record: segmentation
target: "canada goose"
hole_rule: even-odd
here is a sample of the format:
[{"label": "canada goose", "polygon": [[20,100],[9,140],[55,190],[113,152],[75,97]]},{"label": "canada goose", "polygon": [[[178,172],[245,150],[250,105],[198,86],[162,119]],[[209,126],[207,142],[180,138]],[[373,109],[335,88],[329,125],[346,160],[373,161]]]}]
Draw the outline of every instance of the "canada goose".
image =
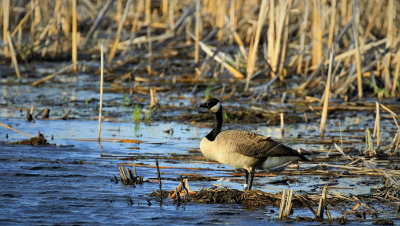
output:
[{"label": "canada goose", "polygon": [[298,160],[309,161],[306,157],[289,147],[272,140],[270,137],[266,137],[256,133],[242,130],[231,130],[221,131],[223,119],[221,102],[215,98],[211,98],[206,102],[198,106],[201,108],[206,108],[216,114],[216,122],[214,127],[208,135],[203,138],[200,144],[200,149],[204,156],[208,158],[219,162],[240,170],[244,170],[245,174],[245,179],[244,190],[251,190],[254,176],[255,169],[271,169],[283,165],[292,161]]}]

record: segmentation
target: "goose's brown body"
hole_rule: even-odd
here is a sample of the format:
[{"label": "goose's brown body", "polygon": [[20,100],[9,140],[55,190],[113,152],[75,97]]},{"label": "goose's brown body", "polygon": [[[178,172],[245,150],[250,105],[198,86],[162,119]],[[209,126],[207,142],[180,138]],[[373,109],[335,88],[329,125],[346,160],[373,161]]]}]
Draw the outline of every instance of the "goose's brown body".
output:
[{"label": "goose's brown body", "polygon": [[250,172],[254,171],[256,169],[269,169],[280,166],[288,162],[296,160],[301,160],[302,156],[292,149],[282,144],[275,142],[271,138],[262,136],[263,135],[241,130],[227,130],[219,133],[216,137],[214,141],[210,141],[207,137],[203,138],[200,144],[200,149],[204,156],[208,158],[237,169],[244,169]]}]

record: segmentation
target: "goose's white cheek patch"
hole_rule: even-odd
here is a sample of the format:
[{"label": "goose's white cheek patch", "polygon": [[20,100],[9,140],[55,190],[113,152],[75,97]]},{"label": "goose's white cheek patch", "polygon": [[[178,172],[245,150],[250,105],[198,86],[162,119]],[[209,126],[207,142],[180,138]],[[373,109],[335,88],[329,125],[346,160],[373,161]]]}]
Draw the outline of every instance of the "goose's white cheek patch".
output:
[{"label": "goose's white cheek patch", "polygon": [[216,105],[209,109],[211,110],[211,111],[215,113],[218,112],[221,106],[222,105],[218,102]]}]

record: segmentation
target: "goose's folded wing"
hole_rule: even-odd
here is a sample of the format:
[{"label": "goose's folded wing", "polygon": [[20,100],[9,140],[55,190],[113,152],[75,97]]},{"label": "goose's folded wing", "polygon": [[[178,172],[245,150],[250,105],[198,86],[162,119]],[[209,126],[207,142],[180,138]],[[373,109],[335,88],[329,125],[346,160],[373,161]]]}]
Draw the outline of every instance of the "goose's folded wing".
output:
[{"label": "goose's folded wing", "polygon": [[269,137],[265,137],[258,134],[245,131],[239,131],[239,129],[237,133],[229,132],[232,134],[225,134],[231,136],[225,136],[229,138],[229,144],[234,148],[236,152],[249,157],[260,158],[272,157],[287,156],[297,156],[304,160],[308,160],[306,158],[295,150],[283,144],[277,142],[273,140]]}]

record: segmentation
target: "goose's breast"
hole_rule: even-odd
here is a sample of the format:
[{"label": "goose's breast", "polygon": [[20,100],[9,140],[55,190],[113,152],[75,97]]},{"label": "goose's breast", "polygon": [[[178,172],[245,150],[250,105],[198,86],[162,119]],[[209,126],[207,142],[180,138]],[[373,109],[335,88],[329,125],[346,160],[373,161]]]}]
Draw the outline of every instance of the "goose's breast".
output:
[{"label": "goose's breast", "polygon": [[208,158],[219,162],[237,169],[243,169],[250,170],[254,168],[258,161],[257,159],[239,154],[236,150],[237,147],[232,146],[227,142],[221,142],[221,140],[217,139],[211,142],[207,138],[203,138],[200,144],[200,149],[204,156]]}]

